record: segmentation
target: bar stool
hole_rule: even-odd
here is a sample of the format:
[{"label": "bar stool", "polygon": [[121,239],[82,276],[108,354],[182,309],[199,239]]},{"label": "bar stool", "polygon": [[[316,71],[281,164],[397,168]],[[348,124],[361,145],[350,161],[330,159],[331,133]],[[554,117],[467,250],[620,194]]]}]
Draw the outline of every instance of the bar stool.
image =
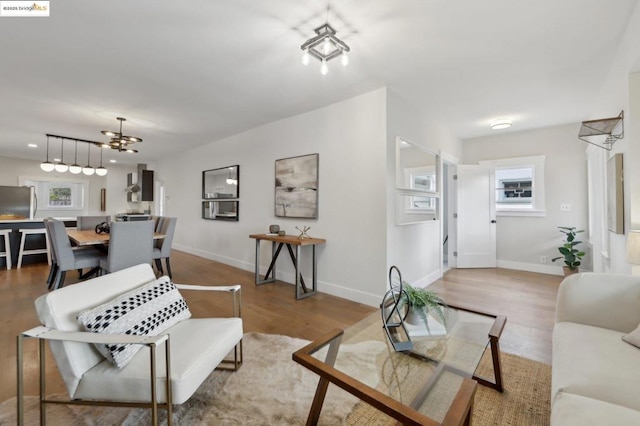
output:
[{"label": "bar stool", "polygon": [[0,257],[6,257],[6,269],[9,270],[12,268],[12,255],[10,245],[10,241],[9,234],[12,232],[9,228],[4,230],[0,230],[0,236],[4,236],[4,243],[5,247],[3,252],[0,252]]},{"label": "bar stool", "polygon": [[[50,244],[48,236],[45,228],[41,228],[37,229],[19,229],[19,232],[22,233],[18,259],[17,268],[20,269],[22,265],[22,260],[24,255],[47,254],[48,265],[51,265],[51,255],[49,249]],[[45,236],[45,248],[37,249],[33,249],[25,250],[25,244],[27,235],[35,235],[37,234],[41,234]]]}]

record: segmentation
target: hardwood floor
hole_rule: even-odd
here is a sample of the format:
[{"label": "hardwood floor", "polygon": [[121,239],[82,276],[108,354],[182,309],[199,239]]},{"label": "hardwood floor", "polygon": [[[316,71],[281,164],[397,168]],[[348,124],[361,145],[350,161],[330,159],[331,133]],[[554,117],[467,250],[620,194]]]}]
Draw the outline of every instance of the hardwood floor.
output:
[{"label": "hardwood floor", "polygon": [[[175,282],[206,285],[242,284],[244,332],[257,332],[286,335],[311,340],[334,328],[345,328],[375,311],[375,308],[321,293],[297,302],[292,285],[281,283],[255,286],[253,273],[174,250],[171,256]],[[555,308],[555,298],[561,277],[500,269],[452,270],[430,287],[439,292],[448,302],[508,316],[508,320],[501,342],[501,350],[549,363],[551,358],[551,333]],[[32,303],[37,297],[47,292],[45,283],[48,272],[48,264],[27,265],[19,270],[0,270],[0,358],[4,361],[0,374],[0,402],[16,395],[16,362],[15,343],[17,334],[39,324]],[[224,315],[230,312],[230,303],[223,296],[201,297],[186,293],[185,297],[194,316],[199,317],[218,313]],[[25,347],[26,394],[37,395],[37,373],[38,369],[35,342],[27,341]],[[64,393],[65,389],[57,372],[53,358],[47,356],[47,389],[49,393]],[[69,272],[67,276],[67,286],[77,281],[77,274]]]},{"label": "hardwood floor", "polygon": [[454,269],[447,272],[443,278],[428,287],[442,296],[445,301],[454,305],[459,305],[488,312],[507,316],[507,322],[500,341],[502,351],[519,355],[551,365],[551,336],[554,322],[556,301],[558,286],[564,277],[537,273],[504,269]]}]

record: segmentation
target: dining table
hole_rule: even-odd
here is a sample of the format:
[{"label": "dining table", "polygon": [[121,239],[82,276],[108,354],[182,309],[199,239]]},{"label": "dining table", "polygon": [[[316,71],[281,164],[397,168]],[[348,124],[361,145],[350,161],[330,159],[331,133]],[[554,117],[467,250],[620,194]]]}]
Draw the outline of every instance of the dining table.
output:
[{"label": "dining table", "polygon": [[[104,233],[99,234],[92,230],[91,229],[87,230],[67,229],[67,233],[71,241],[78,246],[82,246],[101,245],[108,244],[110,238],[110,234]],[[154,232],[153,238],[154,240],[163,239],[165,236],[165,234]]]}]

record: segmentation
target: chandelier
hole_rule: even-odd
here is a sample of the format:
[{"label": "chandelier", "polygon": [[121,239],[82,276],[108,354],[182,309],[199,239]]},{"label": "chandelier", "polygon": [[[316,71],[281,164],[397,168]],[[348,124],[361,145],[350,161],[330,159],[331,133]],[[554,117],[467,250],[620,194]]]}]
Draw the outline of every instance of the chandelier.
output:
[{"label": "chandelier", "polygon": [[123,135],[122,130],[122,122],[127,120],[123,117],[116,117],[116,119],[120,121],[120,128],[118,132],[111,131],[105,130],[101,131],[102,134],[111,137],[110,141],[106,145],[111,148],[117,150],[121,152],[137,153],[138,151],[134,149],[129,148],[129,145],[136,142],[142,142],[142,138],[131,136]]},{"label": "chandelier", "polygon": [[322,62],[320,70],[322,75],[326,75],[328,71],[327,61],[341,56],[341,62],[343,66],[347,66],[349,62],[348,53],[350,50],[349,46],[337,37],[335,29],[327,23],[315,29],[316,35],[304,42],[300,47],[303,51],[302,62],[305,66],[309,64],[310,55]]}]

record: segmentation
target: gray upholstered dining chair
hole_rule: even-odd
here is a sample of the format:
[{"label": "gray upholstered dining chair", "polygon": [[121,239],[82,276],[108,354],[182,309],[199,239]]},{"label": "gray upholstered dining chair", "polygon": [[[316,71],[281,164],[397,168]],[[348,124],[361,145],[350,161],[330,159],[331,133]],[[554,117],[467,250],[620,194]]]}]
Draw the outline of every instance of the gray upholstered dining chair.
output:
[{"label": "gray upholstered dining chair", "polygon": [[77,216],[77,230],[94,230],[97,225],[104,222],[110,223],[111,219],[109,215],[105,215],[101,216]]},{"label": "gray upholstered dining chair", "polygon": [[55,245],[53,241],[53,235],[51,230],[52,226],[52,222],[53,218],[48,217],[43,219],[43,221],[48,238],[52,245],[49,247],[51,256],[51,262],[49,274],[47,280],[47,285],[48,289],[52,289],[55,276],[56,276],[58,268],[56,252],[55,251]]},{"label": "gray upholstered dining chair", "polygon": [[110,231],[109,252],[107,258],[102,259],[100,266],[103,271],[109,273],[118,271],[133,266],[144,263],[151,264],[152,260],[153,244],[153,238],[155,221],[126,221],[124,222],[112,222]]},{"label": "gray upholstered dining chair", "polygon": [[170,258],[172,242],[177,222],[177,218],[173,217],[163,217],[160,223],[160,228],[157,232],[165,235],[165,237],[157,240],[153,249],[153,254],[152,256],[155,261],[156,266],[161,275],[163,273],[162,263],[161,259],[165,259],[168,277],[172,278],[172,274],[170,264]]},{"label": "gray upholstered dining chair", "polygon": [[44,223],[50,233],[56,267],[55,272],[50,272],[54,277],[48,288],[58,289],[64,285],[65,276],[67,271],[72,270],[81,270],[85,268],[98,268],[102,259],[105,259],[105,255],[96,250],[90,249],[73,250],[67,234],[65,226],[63,222],[50,218]]}]

